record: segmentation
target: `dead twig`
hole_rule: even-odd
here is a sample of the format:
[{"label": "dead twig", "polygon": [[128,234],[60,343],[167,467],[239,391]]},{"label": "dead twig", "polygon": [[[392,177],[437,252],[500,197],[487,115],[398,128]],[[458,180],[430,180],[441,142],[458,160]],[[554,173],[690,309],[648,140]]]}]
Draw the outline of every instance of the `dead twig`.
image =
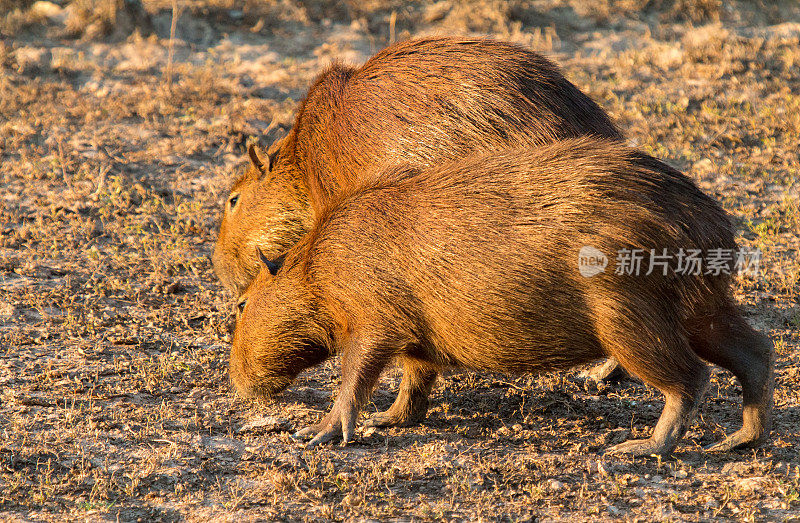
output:
[{"label": "dead twig", "polygon": [[167,89],[170,96],[172,95],[173,60],[174,56],[174,42],[178,19],[180,15],[180,12],[177,0],[172,0],[172,16],[170,28],[170,37],[168,47],[168,54],[166,70],[167,82]]}]

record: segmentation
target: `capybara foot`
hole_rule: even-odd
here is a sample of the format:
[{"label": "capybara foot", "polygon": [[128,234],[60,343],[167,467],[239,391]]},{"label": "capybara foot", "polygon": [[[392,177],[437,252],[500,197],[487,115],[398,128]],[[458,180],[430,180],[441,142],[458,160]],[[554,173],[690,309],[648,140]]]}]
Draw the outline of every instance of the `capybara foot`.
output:
[{"label": "capybara foot", "polygon": [[438,371],[429,365],[407,357],[403,362],[403,378],[395,401],[388,410],[374,414],[366,420],[365,425],[372,427],[388,427],[392,426],[403,427],[417,425],[425,419],[429,404],[429,395],[438,375]]},{"label": "capybara foot", "polygon": [[751,448],[760,446],[767,439],[768,433],[764,432],[760,434],[756,434],[749,430],[742,429],[728,436],[723,440],[705,447],[705,450],[711,452],[724,452],[739,449]]},{"label": "capybara foot", "polygon": [[609,448],[604,452],[608,454],[629,454],[635,456],[666,455],[671,453],[674,447],[663,442],[658,442],[650,438],[648,439],[643,439],[629,440]]},{"label": "capybara foot", "polygon": [[309,448],[332,441],[340,439],[343,447],[352,439],[358,412],[358,407],[348,394],[340,394],[337,398],[331,411],[325,416],[321,422],[298,431],[294,435],[295,439],[311,439],[305,446]]},{"label": "capybara foot", "polygon": [[375,413],[364,422],[364,426],[369,427],[407,427],[417,425],[425,418],[427,408],[419,415],[405,413],[399,414],[390,409],[386,411]]},{"label": "capybara foot", "polygon": [[309,448],[340,439],[342,440],[341,445],[344,446],[349,442],[349,435],[343,435],[341,426],[334,426],[337,424],[327,424],[324,427],[321,423],[307,427],[296,432],[292,437],[299,440],[310,440],[305,446]]},{"label": "capybara foot", "polygon": [[630,376],[622,367],[615,358],[612,357],[603,363],[597,365],[581,373],[582,376],[593,379],[594,381],[599,382],[616,383]]}]

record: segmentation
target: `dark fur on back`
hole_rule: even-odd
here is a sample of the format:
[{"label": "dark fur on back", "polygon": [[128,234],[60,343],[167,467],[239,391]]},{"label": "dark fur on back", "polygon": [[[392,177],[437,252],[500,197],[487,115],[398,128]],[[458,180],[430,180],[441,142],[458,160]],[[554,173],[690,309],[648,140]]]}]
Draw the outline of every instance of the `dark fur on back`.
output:
[{"label": "dark fur on back", "polygon": [[500,149],[512,144],[543,145],[564,138],[588,135],[616,138],[623,137],[601,108],[562,76],[556,65],[542,56],[512,44],[486,39],[423,38],[399,43],[380,52],[358,69],[335,64],[318,78],[298,111],[294,140],[287,142],[288,152],[300,167],[316,212],[341,189],[360,183],[364,171],[384,164],[395,165],[402,163],[429,167],[447,159],[459,158],[468,151]]}]

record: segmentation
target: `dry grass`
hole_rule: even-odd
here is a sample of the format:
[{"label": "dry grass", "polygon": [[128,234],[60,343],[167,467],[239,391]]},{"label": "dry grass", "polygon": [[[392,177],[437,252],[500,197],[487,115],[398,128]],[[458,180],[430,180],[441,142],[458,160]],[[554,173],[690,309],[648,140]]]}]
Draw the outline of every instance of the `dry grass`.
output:
[{"label": "dry grass", "polygon": [[[166,78],[172,0],[145,1],[151,32],[134,23],[122,34],[109,24],[92,34],[67,30],[66,21],[31,12],[32,1],[0,0],[0,339],[0,519],[239,520],[373,518],[451,519],[797,520],[800,516],[800,238],[800,162],[800,9],[791,2],[692,0],[514,0],[345,2],[196,0],[180,3],[170,90]],[[481,32],[516,41],[557,58],[570,78],[616,116],[632,142],[686,171],[735,216],[743,245],[764,251],[761,275],[737,280],[736,295],[752,322],[776,340],[776,420],[773,441],[755,451],[711,456],[700,449],[739,425],[740,389],[729,373],[717,371],[699,419],[673,457],[660,460],[601,456],[599,451],[628,437],[646,435],[661,409],[662,397],[635,381],[598,386],[573,372],[532,378],[452,374],[438,383],[428,421],[415,428],[362,431],[354,445],[305,450],[288,436],[328,409],[338,381],[335,362],[302,376],[277,404],[261,405],[237,401],[227,385],[225,323],[230,304],[214,278],[209,260],[220,204],[247,140],[267,132],[266,141],[290,126],[295,105],[315,73],[333,58],[359,62],[388,43],[391,25],[398,39],[421,33]],[[370,410],[387,408],[400,377],[396,371],[385,378]],[[113,10],[85,14],[86,25],[118,16]],[[75,0],[71,17],[92,3]]]}]

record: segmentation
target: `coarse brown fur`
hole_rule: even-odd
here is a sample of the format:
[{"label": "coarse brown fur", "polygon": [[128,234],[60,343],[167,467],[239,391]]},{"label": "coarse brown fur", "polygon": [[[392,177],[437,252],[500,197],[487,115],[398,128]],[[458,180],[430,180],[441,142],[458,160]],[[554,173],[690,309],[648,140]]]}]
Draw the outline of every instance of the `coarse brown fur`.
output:
[{"label": "coarse brown fur", "polygon": [[313,220],[340,191],[361,183],[368,173],[381,173],[377,166],[402,164],[429,167],[477,150],[490,151],[505,148],[510,144],[538,146],[563,138],[591,135],[620,139],[621,134],[601,108],[562,76],[556,65],[544,57],[512,44],[487,39],[425,38],[398,43],[383,50],[358,68],[335,64],[318,76],[300,105],[293,130],[270,151],[269,158],[251,149],[251,165],[234,185],[223,215],[213,260],[216,273],[225,286],[240,295],[258,271],[257,246],[269,257],[276,257],[300,239]]},{"label": "coarse brown fur", "polygon": [[[706,259],[711,249],[735,249],[734,232],[725,212],[681,173],[646,155],[608,140],[574,139],[535,149],[529,147],[479,154],[432,169],[392,169],[331,205],[301,243],[291,249],[276,276],[264,269],[240,299],[241,312],[230,357],[231,379],[241,393],[271,395],[287,387],[298,373],[336,353],[342,355],[342,385],[331,413],[319,424],[300,432],[315,436],[314,443],[342,436],[350,439],[358,412],[367,400],[382,370],[396,358],[404,364],[404,379],[396,405],[371,419],[374,425],[395,424],[425,416],[428,394],[439,370],[448,367],[512,373],[537,372],[568,368],[605,356],[615,356],[623,367],[664,393],[667,402],[651,439],[625,442],[613,450],[643,454],[671,452],[691,422],[707,386],[709,373],[701,358],[733,371],[743,385],[744,428],[717,445],[717,449],[757,445],[768,435],[772,395],[771,342],[748,326],[730,299],[728,274],[689,274],[646,272],[649,256],[645,256],[641,275],[617,274],[614,261],[620,249],[666,250],[673,255],[681,249],[700,249]],[[611,260],[605,272],[587,278],[578,271],[579,249],[593,245]]]}]

